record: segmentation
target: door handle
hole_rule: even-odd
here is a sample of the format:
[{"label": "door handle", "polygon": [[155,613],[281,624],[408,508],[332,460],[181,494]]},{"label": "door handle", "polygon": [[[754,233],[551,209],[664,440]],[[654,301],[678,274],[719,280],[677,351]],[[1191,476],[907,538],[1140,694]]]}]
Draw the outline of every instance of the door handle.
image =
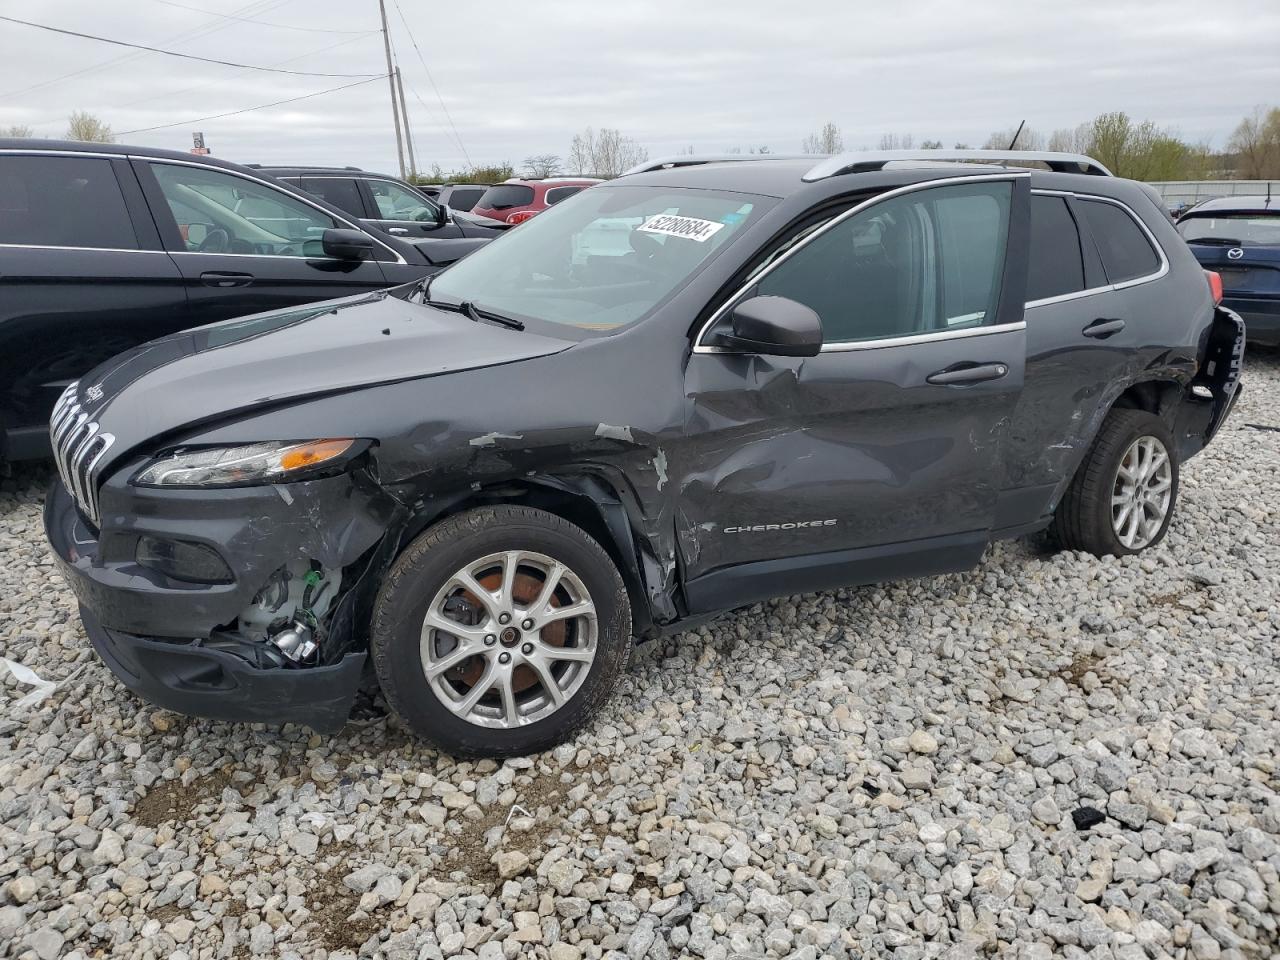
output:
[{"label": "door handle", "polygon": [[1124,329],[1126,324],[1124,320],[1119,318],[1099,318],[1085,327],[1082,332],[1085,337],[1104,339]]},{"label": "door handle", "polygon": [[406,235],[410,232],[407,228],[399,227],[388,227],[387,232],[391,234],[402,235]]},{"label": "door handle", "polygon": [[243,286],[249,285],[254,279],[253,274],[233,272],[208,271],[200,274],[200,278],[203,284],[207,286],[223,288]]},{"label": "door handle", "polygon": [[926,382],[936,385],[967,385],[1004,378],[1009,371],[1007,364],[996,362],[981,364],[969,364],[953,366],[933,373],[926,378]]}]

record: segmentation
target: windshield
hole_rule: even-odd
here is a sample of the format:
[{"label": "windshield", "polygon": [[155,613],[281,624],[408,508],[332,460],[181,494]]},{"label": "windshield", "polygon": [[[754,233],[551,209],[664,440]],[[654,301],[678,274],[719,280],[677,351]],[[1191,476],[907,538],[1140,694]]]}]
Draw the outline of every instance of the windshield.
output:
[{"label": "windshield", "polygon": [[612,330],[642,318],[670,296],[774,202],[771,198],[701,190],[647,186],[610,186],[585,190],[513,229],[437,276],[430,286],[430,299],[472,304],[509,316],[571,325],[590,330]]},{"label": "windshield", "polygon": [[1208,242],[1229,243],[1233,245],[1280,245],[1280,210],[1273,214],[1263,213],[1241,213],[1212,216],[1192,216],[1180,222],[1177,228],[1187,242]]}]

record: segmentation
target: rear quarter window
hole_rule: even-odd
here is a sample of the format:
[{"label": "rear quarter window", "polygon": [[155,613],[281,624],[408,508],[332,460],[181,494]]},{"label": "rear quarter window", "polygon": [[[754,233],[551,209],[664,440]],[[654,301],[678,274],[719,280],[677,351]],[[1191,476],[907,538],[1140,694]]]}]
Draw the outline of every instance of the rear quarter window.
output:
[{"label": "rear quarter window", "polygon": [[1125,209],[1115,204],[1103,201],[1081,199],[1077,207],[1082,211],[1099,253],[1109,282],[1119,283],[1151,275],[1159,270],[1161,261],[1146,233]]}]

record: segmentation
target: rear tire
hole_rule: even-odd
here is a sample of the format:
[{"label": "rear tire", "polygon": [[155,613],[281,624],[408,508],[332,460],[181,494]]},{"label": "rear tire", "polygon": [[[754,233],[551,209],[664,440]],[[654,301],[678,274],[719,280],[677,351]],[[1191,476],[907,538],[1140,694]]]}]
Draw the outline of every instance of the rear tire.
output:
[{"label": "rear tire", "polygon": [[1081,550],[1100,556],[1135,554],[1158,544],[1166,535],[1177,501],[1179,466],[1172,434],[1162,419],[1143,410],[1116,408],[1109,413],[1056,510],[1051,530],[1056,542],[1063,548]]},{"label": "rear tire", "polygon": [[375,669],[388,704],[412,732],[456,756],[506,757],[543,751],[567,739],[599,709],[625,671],[632,647],[630,606],[625,584],[607,552],[583,530],[554,514],[529,507],[504,505],[479,508],[448,518],[420,535],[395,561],[376,599],[369,641]]}]

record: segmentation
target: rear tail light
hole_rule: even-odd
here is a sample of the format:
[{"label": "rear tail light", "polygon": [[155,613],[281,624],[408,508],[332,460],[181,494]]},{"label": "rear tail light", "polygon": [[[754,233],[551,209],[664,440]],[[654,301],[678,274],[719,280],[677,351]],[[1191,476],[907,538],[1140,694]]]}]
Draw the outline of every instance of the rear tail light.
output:
[{"label": "rear tail light", "polygon": [[1215,304],[1220,304],[1223,299],[1223,282],[1220,274],[1214,271],[1204,270],[1205,274],[1214,299]]},{"label": "rear tail light", "polygon": [[536,211],[517,211],[507,216],[506,221],[508,224],[515,225],[526,221],[535,216]]}]

